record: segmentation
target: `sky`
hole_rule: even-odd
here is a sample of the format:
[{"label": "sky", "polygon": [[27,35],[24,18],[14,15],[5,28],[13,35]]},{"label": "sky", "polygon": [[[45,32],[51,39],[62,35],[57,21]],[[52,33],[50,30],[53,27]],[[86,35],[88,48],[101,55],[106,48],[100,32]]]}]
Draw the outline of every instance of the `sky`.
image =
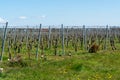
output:
[{"label": "sky", "polygon": [[0,23],[6,23],[4,22],[8,21],[9,25],[13,26],[30,25],[37,25],[41,23],[41,24],[46,25],[58,25],[62,24],[67,25],[90,25],[88,26],[97,25],[112,25],[110,26],[116,25],[116,26],[120,25],[120,0],[0,0]]}]

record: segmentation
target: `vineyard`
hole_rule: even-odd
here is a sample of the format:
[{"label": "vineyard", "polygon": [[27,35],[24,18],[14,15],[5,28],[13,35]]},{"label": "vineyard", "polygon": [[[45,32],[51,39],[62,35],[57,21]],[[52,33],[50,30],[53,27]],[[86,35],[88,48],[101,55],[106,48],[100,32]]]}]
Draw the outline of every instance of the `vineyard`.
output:
[{"label": "vineyard", "polygon": [[[0,63],[0,67],[7,69],[0,73],[0,78],[4,80],[33,80],[35,77],[35,80],[66,80],[111,80],[116,79],[114,80],[119,80],[120,78],[117,74],[120,73],[118,62],[120,55],[119,53],[120,49],[120,28],[117,26],[84,26],[86,25],[80,26],[64,26],[63,24],[58,26],[45,26],[41,24],[38,26],[31,26],[33,27],[28,26],[20,28],[12,26],[12,27],[8,25],[8,23],[4,24],[6,25],[0,25],[0,46],[1,44],[0,53],[0,58],[1,62]],[[25,72],[28,75],[33,75],[31,76],[25,76]],[[22,71],[25,71],[24,75],[22,75]],[[15,70],[20,70],[20,73]],[[48,70],[46,72],[42,71],[44,70]],[[14,72],[16,76],[12,76],[14,75]],[[19,76],[16,74],[17,72]],[[33,71],[35,69],[37,70]],[[52,69],[53,73],[51,71]],[[112,60],[113,57],[113,62]],[[48,67],[49,69],[46,68]],[[35,71],[40,71],[38,72]],[[111,75],[114,74],[116,75]],[[46,76],[49,75],[51,76]]]}]

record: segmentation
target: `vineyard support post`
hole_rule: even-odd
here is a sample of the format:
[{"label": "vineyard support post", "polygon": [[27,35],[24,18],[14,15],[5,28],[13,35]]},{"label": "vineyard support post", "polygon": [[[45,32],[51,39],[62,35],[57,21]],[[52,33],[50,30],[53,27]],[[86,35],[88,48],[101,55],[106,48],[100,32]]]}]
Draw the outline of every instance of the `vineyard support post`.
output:
[{"label": "vineyard support post", "polygon": [[51,33],[51,29],[49,25],[49,29],[48,38],[48,50],[50,47],[50,41]]},{"label": "vineyard support post", "polygon": [[41,34],[41,30],[42,24],[40,24],[38,37],[38,42],[36,52],[36,58],[38,61],[38,54],[40,42]]},{"label": "vineyard support post", "polygon": [[107,44],[108,40],[107,42],[108,38],[108,24],[106,27],[106,32],[105,43],[105,51],[107,48]]},{"label": "vineyard support post", "polygon": [[26,51],[28,47],[28,43],[29,31],[28,29],[30,28],[27,26],[26,31]]},{"label": "vineyard support post", "polygon": [[62,54],[64,55],[65,54],[64,51],[64,28],[63,24],[61,24],[62,34]]},{"label": "vineyard support post", "polygon": [[4,46],[6,37],[7,28],[8,26],[8,22],[6,22],[6,24],[3,37],[2,44],[2,49],[0,59],[2,62],[4,50]]},{"label": "vineyard support post", "polygon": [[84,24],[83,26],[83,42],[84,50],[88,49],[87,48],[86,37],[86,29]]},{"label": "vineyard support post", "polygon": [[67,29],[66,38],[66,45],[68,49],[68,27],[67,25]]}]

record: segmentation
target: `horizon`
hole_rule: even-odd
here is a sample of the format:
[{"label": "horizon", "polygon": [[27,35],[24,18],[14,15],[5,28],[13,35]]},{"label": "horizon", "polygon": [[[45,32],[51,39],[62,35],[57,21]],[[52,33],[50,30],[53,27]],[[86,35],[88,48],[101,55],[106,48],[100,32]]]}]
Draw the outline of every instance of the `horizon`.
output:
[{"label": "horizon", "polygon": [[12,0],[2,0],[0,4],[0,8],[1,12],[0,17],[0,23],[5,23],[6,21],[9,22],[9,26],[25,26],[29,25],[32,26],[39,25],[40,23],[44,25],[58,25],[62,24],[67,25],[78,25],[95,26],[104,25],[104,26],[108,25],[113,26],[119,26],[120,24],[120,4],[119,6],[120,2],[119,0],[89,0],[91,1],[85,0],[48,0],[50,1],[46,0],[42,1],[43,0],[18,0],[20,1]]}]

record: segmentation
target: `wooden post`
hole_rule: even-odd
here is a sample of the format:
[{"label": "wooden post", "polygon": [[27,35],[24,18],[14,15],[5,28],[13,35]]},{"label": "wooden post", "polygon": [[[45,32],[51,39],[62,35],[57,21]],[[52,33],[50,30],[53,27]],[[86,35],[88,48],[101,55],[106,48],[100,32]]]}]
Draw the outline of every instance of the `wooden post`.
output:
[{"label": "wooden post", "polygon": [[62,53],[64,56],[64,29],[63,24],[61,24],[62,34]]},{"label": "wooden post", "polygon": [[49,29],[48,38],[48,50],[50,47],[50,41],[51,33],[51,29],[49,25]]},{"label": "wooden post", "polygon": [[68,49],[68,27],[67,25],[67,29],[66,38],[66,45]]},{"label": "wooden post", "polygon": [[38,40],[36,52],[36,58],[38,61],[38,54],[40,42],[41,34],[41,30],[42,24],[40,24],[38,37]]},{"label": "wooden post", "polygon": [[28,34],[29,29],[28,31],[29,27],[27,25],[26,32],[26,50],[28,47],[28,38],[29,32]]},{"label": "wooden post", "polygon": [[9,55],[8,56],[10,60],[11,58],[11,51],[10,50],[11,46],[9,45],[11,45],[10,40],[10,38],[8,38],[8,51]]},{"label": "wooden post", "polygon": [[106,34],[105,39],[105,45],[104,49],[106,50],[107,49],[107,45],[108,35],[108,24],[106,27],[106,32],[105,36]]},{"label": "wooden post", "polygon": [[7,29],[8,23],[9,22],[6,22],[5,31],[4,29],[4,34],[2,42],[2,49],[0,58],[1,62],[3,59],[4,47],[6,36]]},{"label": "wooden post", "polygon": [[75,38],[75,43],[74,48],[75,46],[75,52],[79,51],[78,50],[78,26],[75,30],[74,34]]},{"label": "wooden post", "polygon": [[17,44],[16,38],[17,39],[16,31],[17,33],[16,28],[14,28],[14,39],[13,43],[14,47],[13,45],[14,49],[14,57],[16,54],[17,46],[16,48]]},{"label": "wooden post", "polygon": [[84,50],[88,49],[87,48],[86,37],[86,32],[85,25],[83,25],[83,42]]}]

